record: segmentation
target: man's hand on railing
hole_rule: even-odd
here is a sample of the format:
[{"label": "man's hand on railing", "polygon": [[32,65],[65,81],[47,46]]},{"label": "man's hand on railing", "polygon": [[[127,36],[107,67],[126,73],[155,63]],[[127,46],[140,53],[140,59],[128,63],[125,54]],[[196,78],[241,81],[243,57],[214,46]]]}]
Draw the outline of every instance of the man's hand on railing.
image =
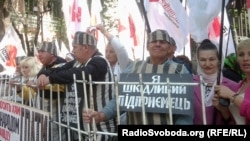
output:
[{"label": "man's hand on railing", "polygon": [[31,88],[35,91],[37,90],[37,86],[35,82],[33,81],[27,81],[26,85]]},{"label": "man's hand on railing", "polygon": [[103,112],[99,112],[89,109],[84,109],[82,112],[83,122],[88,123],[92,123],[94,118],[95,122],[96,123],[97,123],[101,122],[105,120],[105,114]]},{"label": "man's hand on railing", "polygon": [[14,79],[10,79],[9,81],[9,85],[12,87],[14,87],[18,84],[15,83],[20,83],[20,82]]},{"label": "man's hand on railing", "polygon": [[45,75],[40,75],[37,80],[37,87],[40,89],[44,89],[47,84],[50,84],[49,77],[48,77]]}]

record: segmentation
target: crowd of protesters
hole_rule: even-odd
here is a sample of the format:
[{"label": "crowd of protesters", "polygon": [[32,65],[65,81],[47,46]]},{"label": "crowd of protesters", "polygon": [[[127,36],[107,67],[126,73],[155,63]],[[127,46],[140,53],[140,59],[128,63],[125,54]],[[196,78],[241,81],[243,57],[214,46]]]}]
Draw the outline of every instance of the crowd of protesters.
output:
[{"label": "crowd of protesters", "polygon": [[[176,45],[174,38],[170,36],[166,30],[158,29],[149,34],[146,47],[149,55],[145,60],[131,60],[126,51],[126,45],[122,45],[118,37],[111,34],[105,29],[103,25],[99,24],[95,27],[107,38],[108,42],[105,48],[105,56],[98,50],[96,38],[91,33],[79,31],[75,33],[72,45],[74,50],[63,58],[57,56],[56,47],[54,41],[42,43],[38,50],[38,58],[42,65],[38,63],[35,57],[27,57],[17,58],[16,63],[20,62],[21,74],[19,71],[19,65],[17,65],[15,78],[11,83],[12,90],[18,94],[20,98],[26,100],[25,104],[34,106],[34,107],[51,113],[50,132],[49,138],[53,140],[74,140],[87,139],[88,134],[81,134],[79,137],[79,132],[73,130],[69,131],[67,127],[79,128],[84,131],[90,130],[89,126],[91,123],[91,130],[96,130],[101,132],[116,133],[118,124],[139,125],[143,124],[150,125],[207,125],[248,124],[250,121],[250,113],[248,109],[250,102],[250,88],[249,84],[250,70],[250,39],[242,40],[237,48],[234,63],[238,63],[240,74],[237,76],[244,76],[236,81],[219,71],[219,59],[218,46],[207,38],[198,46],[196,55],[197,63],[197,73],[193,73],[192,63],[184,56],[174,56]],[[204,84],[202,86],[198,85],[193,87],[193,93],[187,93],[192,96],[189,114],[174,114],[158,112],[138,111],[121,111],[117,114],[118,109],[120,105],[117,105],[117,97],[114,83],[101,84],[95,83],[85,85],[75,80],[83,80],[87,82],[114,82],[116,77],[120,80],[121,74],[151,74],[166,75],[170,74],[175,75],[190,75],[192,79],[190,83]],[[106,134],[98,134],[94,137],[99,141],[117,140],[114,136]],[[225,106],[220,103],[220,99],[226,99],[230,101],[230,106]],[[59,125],[53,123],[53,121],[61,121],[66,127],[59,127]],[[24,86],[15,86],[16,80]],[[25,92],[27,87],[33,92],[29,93]],[[229,60],[225,60],[225,66],[228,65]],[[218,83],[218,76],[222,77]],[[176,81],[181,83],[181,79]],[[71,106],[76,108],[69,109]]]}]

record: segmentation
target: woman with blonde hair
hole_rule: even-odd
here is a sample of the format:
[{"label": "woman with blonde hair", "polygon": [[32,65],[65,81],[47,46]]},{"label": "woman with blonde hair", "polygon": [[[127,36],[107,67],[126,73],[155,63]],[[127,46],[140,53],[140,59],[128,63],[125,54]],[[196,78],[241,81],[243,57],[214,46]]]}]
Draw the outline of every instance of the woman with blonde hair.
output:
[{"label": "woman with blonde hair", "polygon": [[31,99],[34,98],[35,94],[36,93],[34,89],[29,86],[29,84],[34,84],[34,82],[36,82],[37,77],[37,73],[38,73],[42,66],[38,62],[35,57],[27,57],[23,59],[22,59],[20,63],[21,73],[22,74],[21,81],[20,80],[21,85],[17,86],[17,91],[18,95],[24,99],[25,103]]},{"label": "woman with blonde hair", "polygon": [[235,92],[231,90],[227,87],[222,85],[219,85],[215,86],[215,94],[214,101],[218,100],[220,98],[224,98],[228,99],[232,102],[231,103],[229,107],[229,111],[223,111],[229,115],[232,114],[233,117],[237,125],[238,124],[250,124],[250,109],[249,111],[250,103],[250,40],[249,38],[244,40],[243,40],[238,44],[237,49],[237,61],[239,64],[241,70],[245,73],[246,77],[246,78],[241,81],[238,86],[237,92]]}]

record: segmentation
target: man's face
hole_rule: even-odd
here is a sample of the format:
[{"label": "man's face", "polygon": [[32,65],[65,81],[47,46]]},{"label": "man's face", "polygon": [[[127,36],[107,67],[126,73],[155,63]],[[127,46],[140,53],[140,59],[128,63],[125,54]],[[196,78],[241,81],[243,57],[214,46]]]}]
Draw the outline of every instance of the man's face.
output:
[{"label": "man's face", "polygon": [[148,45],[147,51],[148,50],[151,57],[158,58],[166,58],[167,54],[171,47],[171,45],[169,44],[170,43],[164,40],[155,40],[157,41],[150,42]]},{"label": "man's face", "polygon": [[55,56],[45,51],[41,50],[39,51],[38,52],[38,57],[40,61],[43,65],[49,65],[53,59],[54,57]]},{"label": "man's face", "polygon": [[86,60],[87,58],[86,59],[87,53],[86,55],[88,47],[87,45],[83,45],[73,44],[73,48],[72,52],[74,55],[76,60],[82,63],[84,63],[88,60]]}]

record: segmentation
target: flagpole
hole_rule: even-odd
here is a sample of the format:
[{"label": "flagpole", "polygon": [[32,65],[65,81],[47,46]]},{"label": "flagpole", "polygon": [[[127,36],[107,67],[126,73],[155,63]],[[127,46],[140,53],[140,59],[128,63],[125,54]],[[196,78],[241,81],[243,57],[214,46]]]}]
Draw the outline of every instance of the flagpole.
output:
[{"label": "flagpole", "polygon": [[[148,20],[146,11],[144,5],[144,0],[140,0],[140,6],[141,4],[142,11],[144,18],[145,23],[145,27],[147,30],[147,36],[151,31],[150,26]],[[143,53],[143,57],[142,55],[143,61],[144,59],[145,55],[144,57],[145,53],[145,29],[144,31],[144,38]]]},{"label": "flagpole", "polygon": [[[221,69],[222,65],[221,67],[222,62],[222,58],[223,54],[222,56],[223,52],[222,54],[223,42],[223,34],[224,18],[224,12],[225,4],[225,0],[222,0],[221,15],[221,22],[220,33],[219,48],[219,59],[218,70],[217,81],[217,85],[220,85],[221,81],[221,76],[222,72],[221,74],[222,68]],[[227,99],[220,98],[219,101],[220,104],[224,106],[228,106],[230,103],[231,102]]]},{"label": "flagpole", "polygon": [[[234,35],[233,32],[232,27],[229,23],[229,31],[228,34],[229,32],[227,43],[227,48],[225,54],[226,56],[227,54],[229,41],[231,35]],[[237,53],[236,48],[236,43],[234,39],[232,40],[233,42],[235,53]],[[227,13],[228,19],[229,22],[232,21],[230,15],[229,17]],[[227,12],[227,8],[226,11]],[[237,36],[235,36],[235,37],[236,37]]]},{"label": "flagpole", "polygon": [[144,0],[140,0],[140,2],[142,9],[143,14],[145,19],[145,23],[147,28],[147,33],[150,33],[151,31],[150,26],[148,20],[146,11],[144,5]]}]

